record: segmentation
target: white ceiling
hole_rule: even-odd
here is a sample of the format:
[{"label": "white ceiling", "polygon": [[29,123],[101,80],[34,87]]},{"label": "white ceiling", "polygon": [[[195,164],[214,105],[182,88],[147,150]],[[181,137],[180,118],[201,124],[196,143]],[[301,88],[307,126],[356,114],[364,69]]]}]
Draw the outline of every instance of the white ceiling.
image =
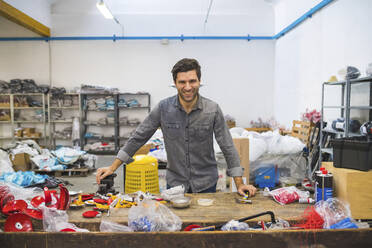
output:
[{"label": "white ceiling", "polygon": [[[206,14],[211,0],[106,0],[104,1],[114,15],[127,14],[185,14]],[[272,5],[281,0],[213,0],[210,15],[217,14],[221,15],[226,14],[251,14],[272,8]],[[52,14],[72,15],[81,14],[99,14],[96,5],[97,0],[48,0],[51,2],[52,6],[51,10]]]}]

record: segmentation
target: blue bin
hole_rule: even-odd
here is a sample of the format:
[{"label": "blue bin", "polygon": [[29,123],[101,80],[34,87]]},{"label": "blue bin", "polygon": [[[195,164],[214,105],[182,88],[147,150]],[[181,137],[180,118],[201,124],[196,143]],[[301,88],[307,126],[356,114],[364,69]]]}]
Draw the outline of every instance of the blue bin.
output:
[{"label": "blue bin", "polygon": [[267,165],[261,167],[256,170],[255,180],[255,184],[258,185],[259,188],[263,188],[267,187],[269,188],[273,188],[275,187],[278,180],[278,178],[277,167],[273,164],[269,164],[266,166]]}]

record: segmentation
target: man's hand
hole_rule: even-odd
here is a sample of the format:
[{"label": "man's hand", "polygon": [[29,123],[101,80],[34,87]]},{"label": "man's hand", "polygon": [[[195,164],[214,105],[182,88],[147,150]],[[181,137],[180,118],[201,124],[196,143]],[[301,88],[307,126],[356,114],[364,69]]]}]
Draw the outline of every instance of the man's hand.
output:
[{"label": "man's hand", "polygon": [[97,184],[100,184],[100,181],[106,177],[114,173],[114,170],[110,167],[102,167],[104,168],[99,168],[97,171],[96,176],[96,180]]},{"label": "man's hand", "polygon": [[245,191],[248,191],[250,196],[254,196],[257,190],[253,185],[250,185],[240,184],[237,189],[238,193],[243,196],[246,194]]}]

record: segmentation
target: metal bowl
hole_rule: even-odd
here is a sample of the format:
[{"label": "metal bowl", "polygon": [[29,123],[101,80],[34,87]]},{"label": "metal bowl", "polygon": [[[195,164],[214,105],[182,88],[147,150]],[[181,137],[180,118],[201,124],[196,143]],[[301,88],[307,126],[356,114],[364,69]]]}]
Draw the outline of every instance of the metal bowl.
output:
[{"label": "metal bowl", "polygon": [[186,208],[190,206],[191,202],[191,198],[189,197],[176,197],[178,198],[173,198],[171,201],[172,206],[175,208]]}]

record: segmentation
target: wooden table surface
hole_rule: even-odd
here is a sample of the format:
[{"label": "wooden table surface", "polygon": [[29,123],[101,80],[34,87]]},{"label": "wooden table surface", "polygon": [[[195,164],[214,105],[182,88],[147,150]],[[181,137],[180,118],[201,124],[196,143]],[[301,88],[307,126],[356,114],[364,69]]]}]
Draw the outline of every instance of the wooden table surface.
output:
[{"label": "wooden table surface", "polygon": [[[241,198],[235,193],[211,193],[209,194],[185,194],[193,199],[189,208],[181,209],[172,208],[168,203],[167,205],[173,213],[180,217],[184,224],[202,223],[207,224],[220,224],[233,219],[238,219],[267,211],[273,211],[276,218],[279,218],[291,221],[295,221],[301,217],[304,211],[310,204],[305,204],[293,203],[283,206],[274,201],[273,198],[265,197],[260,193],[250,199],[252,200],[253,204],[244,204],[236,203],[235,198]],[[77,223],[99,223],[103,219],[118,223],[127,223],[129,208],[124,208],[114,209],[108,218],[107,213],[103,213],[102,217],[98,218],[89,219],[81,217],[83,212],[91,209],[91,207],[85,207],[84,209],[74,210],[68,210],[69,218],[70,222]],[[201,198],[215,199],[212,206],[199,206],[196,201]],[[256,218],[259,220],[270,221],[270,216],[268,215]]]}]

